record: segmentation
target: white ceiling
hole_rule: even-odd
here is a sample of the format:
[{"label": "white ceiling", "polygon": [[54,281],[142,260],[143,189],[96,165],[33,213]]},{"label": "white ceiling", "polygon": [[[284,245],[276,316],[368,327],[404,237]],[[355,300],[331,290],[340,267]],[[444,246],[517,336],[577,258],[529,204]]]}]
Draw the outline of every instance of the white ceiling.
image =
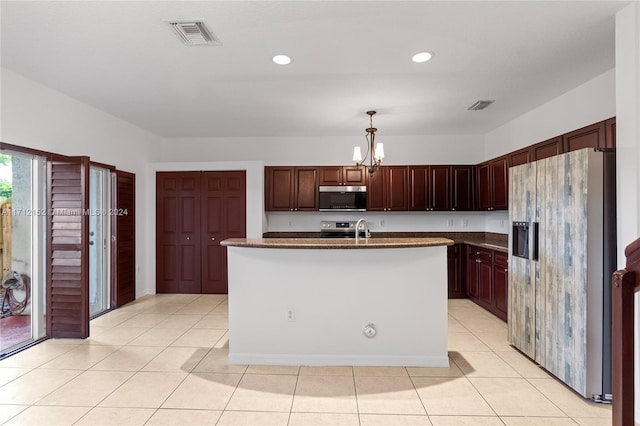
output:
[{"label": "white ceiling", "polygon": [[[482,134],[614,67],[614,14],[629,1],[501,1],[408,1],[1,1],[2,66],[164,137],[303,136],[362,135],[369,122],[365,110],[377,109],[374,125],[381,135]],[[164,21],[171,19],[203,19],[223,45],[184,47]],[[493,99],[497,102],[484,111],[467,111],[467,107],[479,99]],[[424,50],[434,52],[433,60],[422,64],[413,63],[410,56]],[[289,66],[274,65],[271,57],[282,52],[294,58]]]}]

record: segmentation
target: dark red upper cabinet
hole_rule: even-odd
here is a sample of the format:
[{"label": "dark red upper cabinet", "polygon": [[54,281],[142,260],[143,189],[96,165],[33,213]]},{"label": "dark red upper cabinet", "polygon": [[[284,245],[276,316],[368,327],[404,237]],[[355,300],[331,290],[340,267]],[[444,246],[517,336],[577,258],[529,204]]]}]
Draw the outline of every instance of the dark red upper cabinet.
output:
[{"label": "dark red upper cabinet", "polygon": [[477,166],[476,170],[477,178],[477,208],[480,210],[489,210],[493,207],[492,196],[492,188],[491,165],[488,161]]},{"label": "dark red upper cabinet", "polygon": [[409,166],[408,171],[408,210],[413,211],[420,211],[431,210],[430,189],[430,167],[425,165],[418,166]]},{"label": "dark red upper cabinet", "polygon": [[318,168],[320,177],[319,178],[319,185],[326,186],[336,186],[340,185],[351,186],[363,186],[367,184],[367,172],[365,166],[357,166],[323,166]]},{"label": "dark red upper cabinet", "polygon": [[353,186],[363,186],[367,184],[367,180],[368,172],[364,166],[342,166],[342,181],[344,185]]},{"label": "dark red upper cabinet", "polygon": [[451,167],[452,201],[451,210],[474,210],[474,191],[473,187],[475,166],[465,165],[456,165]]},{"label": "dark red upper cabinet", "polygon": [[451,185],[450,166],[435,165],[430,167],[430,175],[431,177],[430,182],[431,186],[430,191],[431,206],[432,210],[451,210]]},{"label": "dark red upper cabinet", "polygon": [[563,142],[563,152],[568,152],[586,148],[606,148],[605,129],[605,123],[603,120],[602,122],[596,123],[568,133],[562,136]]},{"label": "dark red upper cabinet", "polygon": [[382,166],[373,174],[369,178],[367,200],[368,205],[367,209],[373,211],[404,211],[408,210],[408,166]]},{"label": "dark red upper cabinet", "polygon": [[507,154],[508,160],[508,166],[513,167],[531,162],[531,151],[528,147],[514,152]]},{"label": "dark red upper cabinet", "polygon": [[493,160],[490,162],[491,166],[492,188],[492,210],[508,210],[508,174],[507,157],[503,156]]},{"label": "dark red upper cabinet", "polygon": [[266,211],[318,211],[318,186],[319,180],[317,167],[265,167],[265,205]]},{"label": "dark red upper cabinet", "polygon": [[554,156],[563,153],[563,148],[562,135],[554,138],[536,144],[531,147],[531,161],[535,161]]},{"label": "dark red upper cabinet", "polygon": [[265,167],[265,206],[267,211],[293,211],[294,207],[295,181],[295,167]]},{"label": "dark red upper cabinet", "polygon": [[318,184],[318,169],[315,167],[295,167],[295,185],[294,208],[295,211],[317,211],[319,203]]},{"label": "dark red upper cabinet", "polygon": [[476,167],[476,188],[477,210],[504,210],[508,209],[508,177],[507,156],[503,156],[486,162],[481,164]]}]

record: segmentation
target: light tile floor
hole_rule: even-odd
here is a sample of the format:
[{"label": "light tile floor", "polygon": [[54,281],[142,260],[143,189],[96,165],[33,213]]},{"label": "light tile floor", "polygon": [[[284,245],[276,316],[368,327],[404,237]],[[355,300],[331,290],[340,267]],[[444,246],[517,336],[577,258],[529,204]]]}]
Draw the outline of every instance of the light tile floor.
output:
[{"label": "light tile floor", "polygon": [[449,346],[451,363],[449,368],[240,366],[227,364],[228,325],[226,295],[158,295],[144,297],[129,305],[91,321],[91,338],[84,341],[62,339],[47,341],[0,362],[0,425],[238,425],[531,425],[611,425],[611,406],[587,402],[508,345],[506,324],[467,300],[449,300]]}]

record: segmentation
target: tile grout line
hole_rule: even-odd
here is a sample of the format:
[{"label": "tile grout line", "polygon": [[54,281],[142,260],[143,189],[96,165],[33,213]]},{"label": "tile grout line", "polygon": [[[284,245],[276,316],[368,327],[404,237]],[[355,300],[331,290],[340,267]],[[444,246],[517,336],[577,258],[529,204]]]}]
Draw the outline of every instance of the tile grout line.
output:
[{"label": "tile grout line", "polygon": [[287,425],[289,425],[291,421],[291,417],[293,413],[293,407],[300,377],[300,374],[301,368],[299,365],[298,369],[298,373],[296,377],[296,383],[295,383],[293,392],[290,406],[287,419]]}]

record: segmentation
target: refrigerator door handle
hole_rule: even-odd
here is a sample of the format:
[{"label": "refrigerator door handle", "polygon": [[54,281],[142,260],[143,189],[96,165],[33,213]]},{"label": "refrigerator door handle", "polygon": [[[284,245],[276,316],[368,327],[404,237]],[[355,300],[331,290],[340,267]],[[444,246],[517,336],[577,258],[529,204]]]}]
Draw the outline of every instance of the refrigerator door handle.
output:
[{"label": "refrigerator door handle", "polygon": [[539,222],[532,222],[531,236],[532,240],[531,256],[531,260],[536,261],[538,260],[539,246]]}]

